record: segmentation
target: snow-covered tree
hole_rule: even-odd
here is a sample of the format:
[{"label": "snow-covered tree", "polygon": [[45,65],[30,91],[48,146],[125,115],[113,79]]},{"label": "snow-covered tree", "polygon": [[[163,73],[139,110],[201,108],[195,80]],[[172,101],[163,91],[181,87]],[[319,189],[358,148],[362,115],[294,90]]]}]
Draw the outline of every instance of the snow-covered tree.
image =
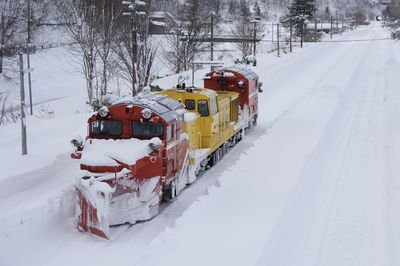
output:
[{"label": "snow-covered tree", "polygon": [[239,3],[239,8],[238,13],[239,11],[240,16],[245,17],[249,17],[251,14],[248,2],[245,0],[240,0]]},{"label": "snow-covered tree", "polygon": [[204,6],[202,6],[200,0],[187,0],[185,4],[180,12],[181,16],[179,19],[180,23],[176,30],[177,37],[172,35],[167,38],[170,45],[173,49],[171,50],[163,48],[164,58],[166,63],[176,74],[184,70],[188,70],[192,62],[198,55],[203,43],[198,40],[207,35],[210,29],[209,16],[204,10]]},{"label": "snow-covered tree", "polygon": [[31,39],[34,38],[39,26],[48,15],[48,7],[49,3],[47,0],[39,1],[31,1],[30,6],[30,17],[28,18],[28,7],[26,1],[4,0],[0,0],[0,73],[3,73],[3,59],[6,54],[13,55],[18,51],[18,49],[26,47],[27,36],[28,32],[28,19],[30,22],[30,31],[29,31]]},{"label": "snow-covered tree", "polygon": [[229,2],[228,11],[228,15],[233,17],[236,16],[237,12],[238,12],[239,6],[238,2],[236,0],[232,0]]},{"label": "snow-covered tree", "polygon": [[331,17],[331,14],[329,6],[326,6],[324,13],[324,17],[325,21],[329,21]]},{"label": "snow-covered tree", "polygon": [[253,8],[253,14],[258,17],[262,16],[261,15],[261,10],[259,5],[257,1],[255,1]]},{"label": "snow-covered tree", "polygon": [[[249,18],[242,17],[239,21],[235,23],[232,33],[236,38],[249,40],[253,39],[254,35],[254,29],[256,32],[256,36],[258,37],[262,37],[262,35],[265,29],[263,24],[261,23],[257,23],[255,24],[250,22]],[[240,42],[235,44],[238,49],[241,53],[242,59],[246,58],[247,56],[251,55],[252,51],[252,47],[253,43],[251,42]]]},{"label": "snow-covered tree", "polygon": [[291,21],[292,22],[292,26],[294,26],[296,35],[300,35],[304,33],[305,29],[305,22],[308,20],[313,20],[315,16],[316,10],[316,4],[315,0],[294,0],[289,8],[289,14],[287,18],[287,20]]}]

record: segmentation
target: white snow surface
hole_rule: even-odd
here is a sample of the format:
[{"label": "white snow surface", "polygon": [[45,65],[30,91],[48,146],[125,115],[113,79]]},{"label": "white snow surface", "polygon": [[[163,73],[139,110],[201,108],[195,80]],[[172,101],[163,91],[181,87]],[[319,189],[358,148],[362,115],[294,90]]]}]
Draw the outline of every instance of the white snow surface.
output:
[{"label": "white snow surface", "polygon": [[[111,228],[111,241],[104,241],[75,230],[73,225],[74,195],[73,184],[79,172],[79,162],[68,158],[66,144],[70,133],[85,130],[85,116],[77,113],[46,120],[28,119],[27,124],[30,133],[29,156],[22,158],[19,154],[19,126],[11,125],[0,128],[1,159],[0,198],[0,265],[30,265],[34,266],[59,265],[116,265],[121,264],[149,266],[162,265],[294,265],[298,266],[321,265],[400,265],[400,204],[400,142],[398,137],[400,133],[400,90],[400,45],[392,41],[365,41],[367,42],[325,43],[311,44],[279,58],[274,55],[258,54],[258,66],[254,68],[264,84],[264,93],[260,94],[259,124],[218,164],[207,172],[151,221],[130,227],[126,225]],[[371,39],[389,36],[388,30],[375,23],[334,39]],[[157,82],[170,87],[178,79],[174,76]],[[196,84],[201,82],[203,71],[197,71]]]},{"label": "white snow surface", "polygon": [[82,154],[81,163],[86,165],[93,166],[114,166],[118,165],[118,161],[128,165],[134,165],[136,161],[142,158],[150,153],[149,144],[151,142],[160,145],[161,140],[157,138],[150,140],[141,140],[133,138],[131,139],[118,140],[90,139],[85,141],[84,147],[84,151]]}]

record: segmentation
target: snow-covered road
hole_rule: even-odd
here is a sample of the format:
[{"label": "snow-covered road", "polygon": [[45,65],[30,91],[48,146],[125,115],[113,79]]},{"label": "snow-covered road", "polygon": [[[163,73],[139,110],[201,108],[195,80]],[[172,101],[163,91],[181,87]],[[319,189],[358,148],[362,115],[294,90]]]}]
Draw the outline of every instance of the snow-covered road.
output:
[{"label": "snow-covered road", "polygon": [[[255,70],[264,81],[264,92],[261,96],[259,125],[216,166],[205,174],[157,217],[151,221],[131,227],[123,226],[112,228],[112,239],[108,242],[74,231],[72,223],[74,170],[77,164],[61,154],[50,166],[33,172],[0,179],[0,265],[128,265],[305,265],[400,265],[400,216],[399,212],[400,196],[400,142],[397,137],[400,132],[400,74],[400,46],[392,41],[370,41],[366,42],[318,43],[279,58],[269,55],[259,58],[259,65]],[[377,23],[337,37],[336,39],[369,39],[387,37],[389,33]]]}]

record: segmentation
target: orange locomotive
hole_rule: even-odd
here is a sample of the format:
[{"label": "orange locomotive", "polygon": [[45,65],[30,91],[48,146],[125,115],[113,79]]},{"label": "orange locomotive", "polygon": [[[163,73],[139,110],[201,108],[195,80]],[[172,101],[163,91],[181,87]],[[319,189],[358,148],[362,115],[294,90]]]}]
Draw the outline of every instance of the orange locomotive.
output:
[{"label": "orange locomotive", "polygon": [[[76,188],[77,192],[76,219],[78,230],[90,232],[104,238],[109,238],[109,226],[148,220],[158,214],[161,201],[173,199],[188,185],[195,181],[199,173],[216,164],[228,150],[241,140],[245,129],[254,125],[257,118],[257,94],[260,88],[257,76],[247,71],[235,67],[208,74],[210,83],[214,79],[218,81],[219,87],[212,89],[178,87],[154,94],[146,90],[139,95],[124,101],[117,102],[109,107],[103,107],[88,120],[88,135],[85,141],[79,140],[72,141],[77,148],[72,157],[81,160],[82,175],[77,181]],[[239,71],[247,72],[247,79],[243,76],[239,76]]]}]

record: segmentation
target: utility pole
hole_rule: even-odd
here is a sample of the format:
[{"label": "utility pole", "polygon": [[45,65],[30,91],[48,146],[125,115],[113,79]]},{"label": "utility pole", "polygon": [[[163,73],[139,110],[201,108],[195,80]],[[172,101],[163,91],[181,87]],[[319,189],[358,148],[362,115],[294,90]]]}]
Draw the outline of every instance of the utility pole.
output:
[{"label": "utility pole", "polygon": [[292,26],[293,28],[292,23],[292,16],[290,16],[290,34],[289,38],[290,46],[290,51],[292,54]]},{"label": "utility pole", "polygon": [[214,12],[212,12],[210,13],[211,19],[211,51],[210,60],[213,61],[214,59],[214,44],[213,40],[214,34]]},{"label": "utility pole", "polygon": [[131,37],[131,45],[132,45],[131,49],[132,57],[131,55],[132,73],[132,96],[135,96],[137,93],[137,79],[138,81],[137,75],[138,53],[137,35],[136,26],[136,19],[137,11],[136,9],[138,4],[136,3],[140,3],[142,2],[137,2],[134,0],[130,1],[123,1],[122,4],[124,5],[128,5],[129,12],[123,12],[122,15],[130,15],[131,17],[132,28]]},{"label": "utility pole", "polygon": [[317,42],[317,25],[318,21],[316,20],[315,19],[314,32],[314,41]]},{"label": "utility pole", "polygon": [[25,101],[24,80],[23,58],[22,52],[20,52],[19,55],[19,62],[20,82],[20,98],[21,118],[21,131],[22,151],[22,155],[26,155],[27,153],[27,143],[26,128],[25,107]]},{"label": "utility pole", "polygon": [[333,18],[331,15],[330,24],[330,39],[332,39],[333,31]]},{"label": "utility pole", "polygon": [[27,0],[27,9],[28,7],[27,14],[28,18],[27,21],[28,25],[27,26],[27,35],[28,33],[27,40],[27,48],[26,53],[27,59],[28,75],[29,97],[30,103],[30,115],[33,115],[33,106],[32,97],[31,78],[31,73],[30,69],[31,69],[30,63],[30,59],[31,39],[31,15],[30,0]]},{"label": "utility pole", "polygon": [[304,19],[302,19],[301,22],[301,48],[303,48],[303,41],[304,27]]},{"label": "utility pole", "polygon": [[[179,29],[175,29],[176,37],[176,50],[179,51],[180,37],[179,38],[180,33]],[[180,72],[181,70],[181,58],[178,54],[176,57],[177,63],[177,72]]]},{"label": "utility pole", "polygon": [[253,55],[255,59],[256,55],[256,23],[254,20],[253,37],[253,41],[254,39],[253,46]]},{"label": "utility pole", "polygon": [[339,21],[338,23],[338,11],[336,11],[336,28],[338,32]]},{"label": "utility pole", "polygon": [[274,42],[274,25],[272,22],[272,32],[271,30],[272,36],[272,45]]},{"label": "utility pole", "polygon": [[344,17],[342,13],[341,20],[341,33],[343,36],[344,28]]},{"label": "utility pole", "polygon": [[131,57],[132,63],[131,61],[132,67],[132,75],[134,75],[133,79],[132,80],[132,96],[135,96],[137,93],[136,83],[137,81],[137,61],[138,63],[137,56],[138,52],[136,51],[138,50],[137,43],[137,35],[136,30],[135,15],[133,10],[132,13],[132,31],[131,35],[132,51],[132,59]]},{"label": "utility pole", "polygon": [[[5,42],[4,38],[1,38],[0,41],[0,75],[3,71],[3,65],[4,49]],[[4,25],[5,24],[5,20],[4,15],[1,16],[0,25]]]},{"label": "utility pole", "polygon": [[255,66],[256,62],[256,51],[257,35],[256,37],[257,31],[256,24],[261,22],[261,18],[259,17],[253,17],[255,18],[251,21],[249,22],[253,22],[253,51],[254,61],[253,65]]},{"label": "utility pole", "polygon": [[277,27],[277,54],[279,58],[280,56],[280,46],[279,37],[280,33],[279,31],[280,25],[278,22]]}]

